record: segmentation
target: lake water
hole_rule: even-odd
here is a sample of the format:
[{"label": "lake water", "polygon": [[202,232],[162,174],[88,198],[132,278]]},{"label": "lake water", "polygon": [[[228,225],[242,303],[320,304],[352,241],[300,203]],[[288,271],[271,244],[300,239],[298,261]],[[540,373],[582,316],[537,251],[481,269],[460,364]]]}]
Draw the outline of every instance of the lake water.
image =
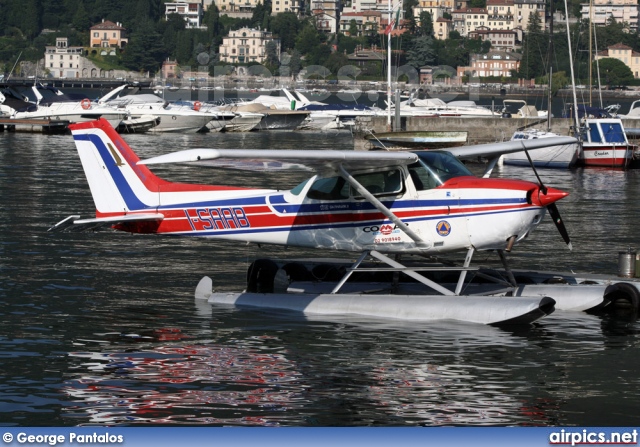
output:
[{"label": "lake water", "polygon": [[[512,330],[448,322],[421,324],[376,320],[304,318],[290,314],[216,307],[193,300],[196,283],[206,273],[223,289],[243,289],[246,268],[255,257],[332,254],[218,242],[109,232],[51,234],[46,229],[71,214],[93,215],[94,208],[71,136],[3,133],[0,142],[0,426],[158,425],[261,426],[554,426],[638,426],[640,377],[636,368],[640,354],[640,324],[633,319],[619,319],[560,311],[529,327]],[[638,235],[640,170],[581,169],[570,171],[539,171],[545,183],[571,193],[558,205],[574,242],[574,252],[568,251],[549,219],[509,256],[514,266],[617,274],[617,252],[640,246]],[[169,135],[124,135],[143,158],[192,147],[261,148],[352,148],[350,133],[259,132],[242,134]],[[273,173],[267,177],[176,166],[155,168],[164,178],[289,188],[300,179]],[[528,168],[503,167],[496,175],[535,179]],[[490,256],[477,254],[478,262]]]}]

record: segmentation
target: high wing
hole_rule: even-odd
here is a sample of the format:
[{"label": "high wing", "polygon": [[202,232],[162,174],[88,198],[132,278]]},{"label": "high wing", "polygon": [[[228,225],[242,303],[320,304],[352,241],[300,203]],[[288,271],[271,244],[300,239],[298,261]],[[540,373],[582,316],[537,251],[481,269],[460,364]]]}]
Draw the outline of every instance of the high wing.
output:
[{"label": "high wing", "polygon": [[292,166],[305,166],[318,171],[329,169],[335,169],[339,166],[349,169],[357,169],[378,168],[408,165],[418,161],[418,156],[410,152],[356,151],[328,150],[262,150],[240,149],[190,149],[155,157],[137,162],[144,165],[170,163],[205,163],[212,160],[222,160],[226,159],[245,160],[262,163],[274,160],[283,160]]},{"label": "high wing", "polygon": [[[203,148],[180,151],[151,158],[137,162],[145,165],[171,163],[187,163],[212,164],[218,167],[259,170],[270,169],[303,169],[304,167],[319,171],[336,168],[340,165],[346,169],[356,169],[379,168],[408,165],[417,161],[418,157],[414,153],[401,151],[362,151],[322,150],[262,150],[240,149],[210,149]],[[533,140],[523,140],[464,146],[442,149],[461,159],[475,159],[479,157],[496,158],[503,154],[538,149],[550,146],[575,143],[578,139],[571,137],[552,137]],[[270,166],[270,163],[277,160],[280,164]],[[228,160],[237,160],[240,162],[232,162]]]},{"label": "high wing", "polygon": [[489,158],[497,157],[504,154],[518,152],[525,150],[531,150],[543,148],[551,146],[576,143],[578,140],[573,137],[550,137],[530,140],[520,140],[483,144],[454,147],[443,149],[451,153],[455,156],[461,159],[484,157]]}]

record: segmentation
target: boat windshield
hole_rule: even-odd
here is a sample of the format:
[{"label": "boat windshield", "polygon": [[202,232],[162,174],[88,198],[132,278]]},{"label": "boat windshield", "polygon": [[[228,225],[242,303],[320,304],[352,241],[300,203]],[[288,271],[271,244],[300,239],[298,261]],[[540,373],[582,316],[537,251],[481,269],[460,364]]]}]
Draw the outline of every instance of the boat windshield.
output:
[{"label": "boat windshield", "polygon": [[585,138],[588,131],[589,141],[593,143],[619,143],[626,144],[627,142],[624,130],[620,122],[590,122],[587,129],[583,133],[583,138]]},{"label": "boat windshield", "polygon": [[622,128],[621,123],[613,122],[614,123],[603,122],[601,125],[604,137],[607,142],[612,143],[626,143],[625,134]]},{"label": "boat windshield", "polygon": [[466,166],[450,153],[442,151],[430,151],[414,152],[419,156],[419,161],[413,164],[408,167],[410,175],[417,190],[428,190],[440,186],[449,179],[462,176],[473,176]]}]

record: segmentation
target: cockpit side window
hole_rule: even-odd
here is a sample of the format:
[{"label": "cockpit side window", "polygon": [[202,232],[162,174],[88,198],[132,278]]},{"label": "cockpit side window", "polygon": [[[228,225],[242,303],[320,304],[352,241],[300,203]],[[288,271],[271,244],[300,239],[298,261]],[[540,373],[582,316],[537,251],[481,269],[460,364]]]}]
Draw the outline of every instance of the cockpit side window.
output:
[{"label": "cockpit side window", "polygon": [[[416,173],[411,176],[417,175],[423,183],[423,189],[430,189],[438,186],[452,178],[463,176],[473,176],[466,166],[460,162],[457,158],[448,152],[432,151],[421,151],[416,153],[419,157],[419,162],[409,166],[410,173],[413,169]],[[421,169],[415,165],[420,165]]]},{"label": "cockpit side window", "polygon": [[408,166],[409,174],[414,184],[416,190],[419,191],[428,190],[436,187],[440,184],[434,175],[424,166],[418,162]]},{"label": "cockpit side window", "polygon": [[307,193],[308,198],[319,200],[336,200],[347,199],[349,196],[349,185],[343,177],[335,177],[323,178],[316,180]]}]

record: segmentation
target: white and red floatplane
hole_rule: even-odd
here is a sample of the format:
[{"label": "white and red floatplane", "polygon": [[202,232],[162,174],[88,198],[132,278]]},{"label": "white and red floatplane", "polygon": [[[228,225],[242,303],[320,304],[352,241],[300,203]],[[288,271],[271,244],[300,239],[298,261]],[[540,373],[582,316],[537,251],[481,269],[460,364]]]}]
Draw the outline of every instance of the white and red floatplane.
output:
[{"label": "white and red floatplane", "polygon": [[[57,230],[105,225],[120,230],[135,233],[163,234],[359,252],[358,260],[342,269],[343,275],[320,285],[290,264],[261,260],[251,266],[246,290],[236,293],[216,293],[209,278],[205,276],[196,289],[196,298],[218,304],[284,309],[315,315],[342,314],[427,321],[446,319],[488,324],[530,323],[558,309],[586,310],[606,305],[612,296],[621,296],[620,287],[607,283],[579,285],[566,277],[562,284],[520,284],[506,262],[505,253],[537,227],[548,211],[567,244],[571,243],[555,204],[568,193],[541,184],[522,180],[488,178],[500,154],[575,141],[568,137],[451,148],[444,151],[388,152],[379,151],[192,149],[141,160],[104,119],[70,126],[96,207],[96,217],[85,219],[73,215],[52,227]],[[289,191],[175,183],[158,178],[147,166],[160,163],[220,163],[232,167],[271,160],[312,168],[316,174]],[[475,251],[497,251],[505,267],[496,277],[470,265]],[[482,156],[491,159],[484,177],[476,178],[458,158]],[[457,266],[433,264],[437,256],[454,252],[466,252],[465,262]],[[637,288],[629,287],[631,298],[638,302]],[[482,284],[471,284],[470,278],[484,277]],[[422,262],[408,262],[414,255]]]}]

